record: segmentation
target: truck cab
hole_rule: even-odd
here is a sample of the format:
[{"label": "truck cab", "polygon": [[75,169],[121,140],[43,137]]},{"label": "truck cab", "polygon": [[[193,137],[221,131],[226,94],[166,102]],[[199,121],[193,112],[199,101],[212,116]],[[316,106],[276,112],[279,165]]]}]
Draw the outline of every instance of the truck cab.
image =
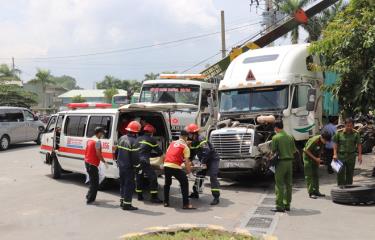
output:
[{"label": "truck cab", "polygon": [[247,174],[253,172],[263,171],[267,169],[264,157],[265,153],[270,148],[265,148],[274,135],[273,124],[276,120],[282,120],[286,131],[295,138],[297,146],[301,148],[307,139],[316,133],[322,123],[322,104],[320,95],[319,86],[323,81],[323,76],[321,72],[313,71],[314,64],[318,63],[318,59],[308,53],[307,44],[299,44],[258,49],[246,52],[237,57],[229,66],[219,86],[219,121],[217,129],[211,132],[210,138],[222,161],[220,167],[222,175]]},{"label": "truck cab", "polygon": [[[215,104],[217,97],[217,84],[205,82],[203,76],[199,74],[160,74],[160,79],[144,81],[141,90],[139,102],[146,103],[146,102],[155,103],[182,103],[191,104],[193,107],[170,112],[170,121],[172,128],[172,133],[173,139],[177,139],[181,130],[187,125],[191,123],[195,123],[203,129],[203,131],[207,131],[212,126],[213,120],[213,115],[209,105],[210,99],[212,99]],[[215,109],[217,106],[211,106]]]}]

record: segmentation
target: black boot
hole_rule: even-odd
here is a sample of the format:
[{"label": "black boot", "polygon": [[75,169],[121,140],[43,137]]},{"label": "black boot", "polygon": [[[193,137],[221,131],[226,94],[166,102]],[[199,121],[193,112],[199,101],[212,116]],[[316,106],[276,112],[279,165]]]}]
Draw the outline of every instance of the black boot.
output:
[{"label": "black boot", "polygon": [[143,201],[144,199],[143,194],[141,193],[136,194],[138,195],[138,199],[139,201]]},{"label": "black boot", "polygon": [[122,208],[124,205],[124,201],[121,197],[120,202],[120,207]]},{"label": "black boot", "polygon": [[199,199],[199,193],[197,191],[193,191],[190,195],[189,198]]},{"label": "black boot", "polygon": [[154,203],[160,204],[164,202],[163,201],[159,199],[158,194],[156,193],[152,193],[151,196],[151,202]]},{"label": "black boot", "polygon": [[375,177],[375,167],[373,168],[372,177]]},{"label": "black boot", "polygon": [[216,196],[210,204],[211,205],[218,205],[220,202],[219,198],[217,197]]},{"label": "black boot", "polygon": [[122,209],[126,211],[131,211],[138,210],[138,208],[133,206],[130,204],[123,204],[123,205]]}]

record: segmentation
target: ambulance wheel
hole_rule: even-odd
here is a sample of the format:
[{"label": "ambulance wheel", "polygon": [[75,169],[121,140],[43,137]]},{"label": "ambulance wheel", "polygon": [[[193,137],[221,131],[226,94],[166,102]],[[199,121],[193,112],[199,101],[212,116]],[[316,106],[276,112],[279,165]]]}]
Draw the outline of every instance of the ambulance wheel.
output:
[{"label": "ambulance wheel", "polygon": [[62,170],[57,158],[55,157],[56,158],[52,158],[51,163],[51,174],[53,179],[57,179],[61,178]]},{"label": "ambulance wheel", "polygon": [[375,185],[348,185],[346,186],[342,186],[333,188],[331,191],[332,201],[336,203],[345,204],[351,204],[355,205],[362,204],[374,204],[375,202]]}]

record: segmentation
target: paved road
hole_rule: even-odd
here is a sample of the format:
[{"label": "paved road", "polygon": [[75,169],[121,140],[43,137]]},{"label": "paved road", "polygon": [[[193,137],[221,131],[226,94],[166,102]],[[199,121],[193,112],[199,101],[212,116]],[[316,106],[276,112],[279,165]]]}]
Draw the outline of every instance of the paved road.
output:
[{"label": "paved road", "polygon": [[[223,182],[222,204],[217,207],[208,206],[210,201],[209,187],[204,188],[205,193],[200,200],[192,202],[200,209],[196,211],[184,211],[177,208],[181,204],[180,193],[176,184],[174,185],[172,203],[176,208],[166,208],[148,203],[134,202],[141,210],[134,212],[123,212],[118,205],[119,198],[118,191],[118,186],[114,185],[111,189],[98,193],[98,205],[92,206],[86,206],[84,199],[87,189],[82,174],[69,174],[58,180],[51,179],[49,166],[43,164],[38,152],[38,147],[31,143],[19,145],[5,152],[0,152],[0,239],[116,239],[126,233],[139,231],[149,227],[184,223],[221,225],[229,229],[242,228],[255,229],[266,222],[267,227],[260,232],[273,233],[281,239],[375,239],[375,234],[373,230],[375,226],[375,206],[357,207],[337,205],[332,203],[329,198],[317,200],[311,200],[306,197],[306,190],[302,180],[296,180],[292,212],[288,214],[269,214],[268,208],[273,205],[272,183],[250,180],[245,184],[240,185],[228,182]],[[374,181],[369,176],[369,169],[375,162],[374,156],[369,156],[364,159],[368,162],[357,171],[357,181]],[[324,173],[322,168],[322,189],[326,194],[334,184],[334,178]],[[356,231],[350,230],[351,225],[355,227]],[[158,179],[162,183],[164,179]],[[333,228],[339,230],[334,232]]]},{"label": "paved road", "polygon": [[[84,184],[84,177],[79,174],[69,174],[58,180],[51,179],[49,166],[43,164],[38,152],[38,148],[33,144],[23,144],[15,147],[5,152],[0,152],[0,160],[1,164],[0,171],[0,239],[113,239],[117,238],[125,233],[137,231],[148,227],[181,223],[212,224],[221,225],[227,228],[236,228],[250,207],[257,203],[266,190],[261,187],[243,187],[225,183],[223,187],[222,202],[218,207],[208,206],[211,199],[209,188],[205,188],[205,193],[201,199],[192,203],[200,209],[196,211],[184,211],[177,208],[165,208],[160,205],[139,202],[134,199],[134,204],[142,210],[134,212],[125,212],[119,208],[119,197],[117,187],[104,192],[99,192],[97,198],[99,205],[95,206],[86,206],[84,199],[88,187]],[[171,204],[177,207],[181,205],[180,193],[175,184],[172,194],[176,197],[171,200]],[[159,179],[160,183],[164,179]]]}]

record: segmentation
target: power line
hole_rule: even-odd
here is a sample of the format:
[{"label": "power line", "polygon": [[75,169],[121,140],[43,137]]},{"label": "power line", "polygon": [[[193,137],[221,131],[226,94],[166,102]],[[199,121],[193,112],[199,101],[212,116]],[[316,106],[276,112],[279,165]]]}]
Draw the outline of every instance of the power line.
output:
[{"label": "power line", "polygon": [[[64,56],[46,57],[38,57],[22,58],[18,58],[21,59],[42,60],[59,59],[85,57],[110,54],[127,52],[144,49],[163,46],[169,45],[186,41],[194,40],[203,38],[215,35],[220,34],[220,30],[215,32],[193,36],[175,40],[164,42],[153,44],[145,45],[137,47],[119,49],[113,50],[96,52],[83,54],[71,55]],[[247,27],[261,23],[259,22],[255,23],[249,24],[243,26],[235,27],[227,30],[226,32],[230,32],[239,29]]]},{"label": "power line", "polygon": [[204,63],[220,54],[221,54],[221,51],[219,51],[219,52],[199,62],[190,67],[183,71],[181,72],[184,73]]}]

